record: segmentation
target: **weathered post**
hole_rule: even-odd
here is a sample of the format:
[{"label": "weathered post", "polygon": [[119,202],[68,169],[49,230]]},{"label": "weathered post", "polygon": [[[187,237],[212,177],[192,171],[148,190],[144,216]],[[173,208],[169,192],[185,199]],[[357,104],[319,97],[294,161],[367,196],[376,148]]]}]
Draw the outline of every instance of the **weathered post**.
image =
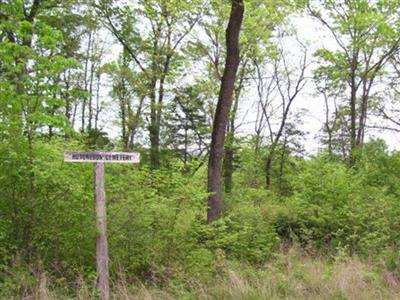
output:
[{"label": "weathered post", "polygon": [[96,208],[97,228],[98,232],[96,248],[96,262],[98,278],[98,288],[101,294],[101,299],[105,300],[109,300],[109,273],[108,262],[109,258],[108,253],[107,228],[106,209],[106,203],[104,181],[104,162],[97,162],[95,166],[95,184],[96,204]]},{"label": "weathered post", "polygon": [[109,300],[109,259],[108,252],[107,229],[106,206],[105,188],[104,179],[104,163],[137,163],[140,161],[140,157],[138,153],[112,152],[91,152],[87,153],[64,153],[64,161],[69,162],[95,162],[95,190],[96,214],[98,235],[96,245],[96,265],[98,277],[97,287],[99,291],[102,300]]}]

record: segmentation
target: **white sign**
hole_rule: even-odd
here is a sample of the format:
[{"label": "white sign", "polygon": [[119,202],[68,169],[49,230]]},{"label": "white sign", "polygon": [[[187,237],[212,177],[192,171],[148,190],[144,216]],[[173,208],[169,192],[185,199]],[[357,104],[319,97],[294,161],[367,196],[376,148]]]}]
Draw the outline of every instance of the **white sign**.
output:
[{"label": "white sign", "polygon": [[64,154],[64,161],[69,162],[92,162],[99,163],[97,162],[110,163],[140,163],[140,154],[135,152],[69,152]]}]

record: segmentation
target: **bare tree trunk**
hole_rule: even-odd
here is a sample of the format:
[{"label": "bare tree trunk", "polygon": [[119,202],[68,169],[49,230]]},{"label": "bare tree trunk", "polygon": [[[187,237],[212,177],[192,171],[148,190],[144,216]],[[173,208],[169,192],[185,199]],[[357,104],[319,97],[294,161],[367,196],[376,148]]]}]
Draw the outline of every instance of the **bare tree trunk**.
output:
[{"label": "bare tree trunk", "polygon": [[165,93],[164,88],[166,78],[169,71],[171,56],[167,55],[164,63],[163,68],[162,74],[159,80],[158,91],[158,97],[156,101],[156,89],[157,81],[152,82],[153,91],[151,97],[151,114],[150,137],[151,146],[150,157],[150,164],[152,169],[156,169],[160,167],[160,137],[162,117],[162,109],[164,98]]},{"label": "bare tree trunk", "polygon": [[237,71],[240,61],[239,38],[244,12],[244,5],[243,0],[232,0],[232,6],[228,25],[226,31],[226,38],[227,52],[224,73],[222,77],[220,91],[214,119],[208,167],[208,191],[210,195],[208,199],[208,206],[207,223],[217,220],[221,215],[222,207],[222,188],[221,184],[222,180],[222,165],[224,150],[225,134],[228,121],[229,113],[232,103],[232,98]]},{"label": "bare tree trunk", "polygon": [[126,95],[124,92],[125,86],[124,88],[124,83],[121,87],[121,92],[119,101],[120,107],[121,128],[122,131],[121,136],[122,141],[124,150],[126,151],[128,146],[128,138],[129,138],[127,130],[127,118],[126,107],[125,102],[130,100],[125,99]]},{"label": "bare tree trunk", "polygon": [[93,86],[95,71],[96,66],[93,60],[91,60],[90,75],[89,86],[89,90],[88,109],[88,129],[89,131],[92,130],[93,116]]},{"label": "bare tree trunk", "polygon": [[[153,43],[153,56],[151,66],[152,75],[149,78],[150,107],[150,122],[149,127],[150,149],[150,165],[151,169],[158,169],[160,165],[160,129],[158,121],[159,117],[158,116],[159,109],[157,106],[157,99],[156,93],[157,83],[159,78],[158,73],[156,58],[158,55],[157,51],[159,50],[159,40],[157,37],[161,32],[161,28],[159,24],[153,30],[156,34]],[[160,97],[163,97],[159,95],[158,101],[160,101]]]},{"label": "bare tree trunk", "polygon": [[333,147],[332,143],[333,139],[333,126],[331,127],[329,123],[330,113],[328,100],[328,96],[325,91],[321,91],[322,94],[324,98],[325,106],[325,127],[328,137],[328,153],[330,157],[333,155]]},{"label": "bare tree trunk", "polygon": [[271,146],[269,154],[267,155],[265,167],[265,173],[266,185],[267,189],[270,189],[271,185],[272,169],[273,162],[275,154],[275,148],[277,144],[277,142],[275,143],[271,145]]},{"label": "bare tree trunk", "polygon": [[157,122],[158,117],[157,116],[156,94],[155,92],[156,84],[156,80],[151,80],[150,89],[151,93],[150,100],[151,101],[150,114],[149,134],[150,140],[150,165],[152,169],[158,169],[160,164],[159,150],[159,146],[160,130],[159,125]]},{"label": "bare tree trunk", "polygon": [[77,114],[78,108],[78,104],[77,100],[74,104],[73,112],[72,114],[71,127],[73,128],[75,124]]},{"label": "bare tree trunk", "polygon": [[[92,39],[92,33],[90,30],[89,35],[88,45],[87,47],[85,60],[84,75],[84,88],[85,92],[88,92],[88,83],[89,85],[88,78],[89,59],[91,49]],[[87,96],[85,95],[82,100],[81,115],[81,132],[85,132],[85,120],[86,114]]]},{"label": "bare tree trunk", "polygon": [[357,115],[356,106],[356,91],[355,74],[353,74],[352,77],[351,87],[350,108],[350,117],[351,121],[350,126],[350,153],[349,162],[350,166],[353,166],[355,162],[356,140],[356,119]]},{"label": "bare tree trunk", "polygon": [[141,96],[139,102],[136,112],[137,113],[133,116],[133,120],[131,120],[130,129],[129,149],[129,150],[133,150],[134,143],[135,141],[135,137],[139,126],[140,120],[140,116],[142,112],[142,109],[145,96]]},{"label": "bare tree trunk", "polygon": [[130,101],[129,96],[127,85],[125,78],[121,78],[121,84],[118,86],[119,90],[118,92],[119,94],[120,116],[121,120],[121,139],[123,144],[123,148],[125,151],[128,149],[129,137],[129,119],[128,102]]},{"label": "bare tree trunk", "polygon": [[96,106],[94,120],[94,125],[96,132],[98,129],[98,125],[100,110],[101,110],[100,105],[100,73],[96,74],[97,81],[96,84]]},{"label": "bare tree trunk", "polygon": [[[362,93],[361,110],[359,120],[359,126],[357,134],[356,144],[359,149],[362,150],[364,141],[365,131],[366,124],[368,111],[369,101],[369,96],[372,85],[374,81],[374,77],[370,78],[365,78],[363,79],[362,84]],[[368,63],[367,65],[367,69],[369,67]]]},{"label": "bare tree trunk", "polygon": [[283,189],[283,182],[284,172],[284,168],[286,161],[286,154],[288,141],[286,135],[285,138],[283,142],[283,146],[281,151],[279,171],[279,177],[278,175],[279,181],[278,185],[279,189],[279,195],[281,195],[282,196],[284,192]]},{"label": "bare tree trunk", "polygon": [[187,167],[188,159],[188,148],[189,144],[188,137],[188,130],[189,118],[188,114],[189,114],[188,110],[189,104],[189,99],[190,98],[186,97],[186,105],[187,111],[186,109],[185,114],[184,137],[184,169],[186,173],[188,170],[188,165]]}]

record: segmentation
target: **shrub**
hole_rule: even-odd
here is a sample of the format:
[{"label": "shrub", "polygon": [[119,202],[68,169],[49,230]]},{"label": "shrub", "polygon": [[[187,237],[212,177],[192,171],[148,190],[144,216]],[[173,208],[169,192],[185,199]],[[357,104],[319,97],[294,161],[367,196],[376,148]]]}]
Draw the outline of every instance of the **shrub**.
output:
[{"label": "shrub", "polygon": [[252,206],[242,206],[229,213],[228,215],[209,225],[203,225],[198,228],[197,235],[198,242],[203,244],[209,249],[215,251],[218,249],[224,250],[228,257],[244,260],[257,264],[261,263],[267,259],[272,255],[273,249],[277,246],[279,239],[269,220],[258,207]]},{"label": "shrub", "polygon": [[[377,180],[374,174],[369,172],[372,162],[368,157],[364,157],[364,161],[360,162],[356,170],[348,169],[343,163],[328,161],[323,158],[317,158],[307,162],[303,172],[297,177],[295,194],[286,201],[276,215],[274,225],[281,238],[299,241],[303,246],[309,249],[324,249],[328,251],[333,251],[346,249],[349,255],[357,253],[366,256],[379,253],[385,248],[397,246],[399,227],[398,215],[400,215],[400,207],[396,193],[388,193],[388,186]],[[390,159],[381,153],[381,159]],[[374,152],[375,158],[378,153]]]}]

